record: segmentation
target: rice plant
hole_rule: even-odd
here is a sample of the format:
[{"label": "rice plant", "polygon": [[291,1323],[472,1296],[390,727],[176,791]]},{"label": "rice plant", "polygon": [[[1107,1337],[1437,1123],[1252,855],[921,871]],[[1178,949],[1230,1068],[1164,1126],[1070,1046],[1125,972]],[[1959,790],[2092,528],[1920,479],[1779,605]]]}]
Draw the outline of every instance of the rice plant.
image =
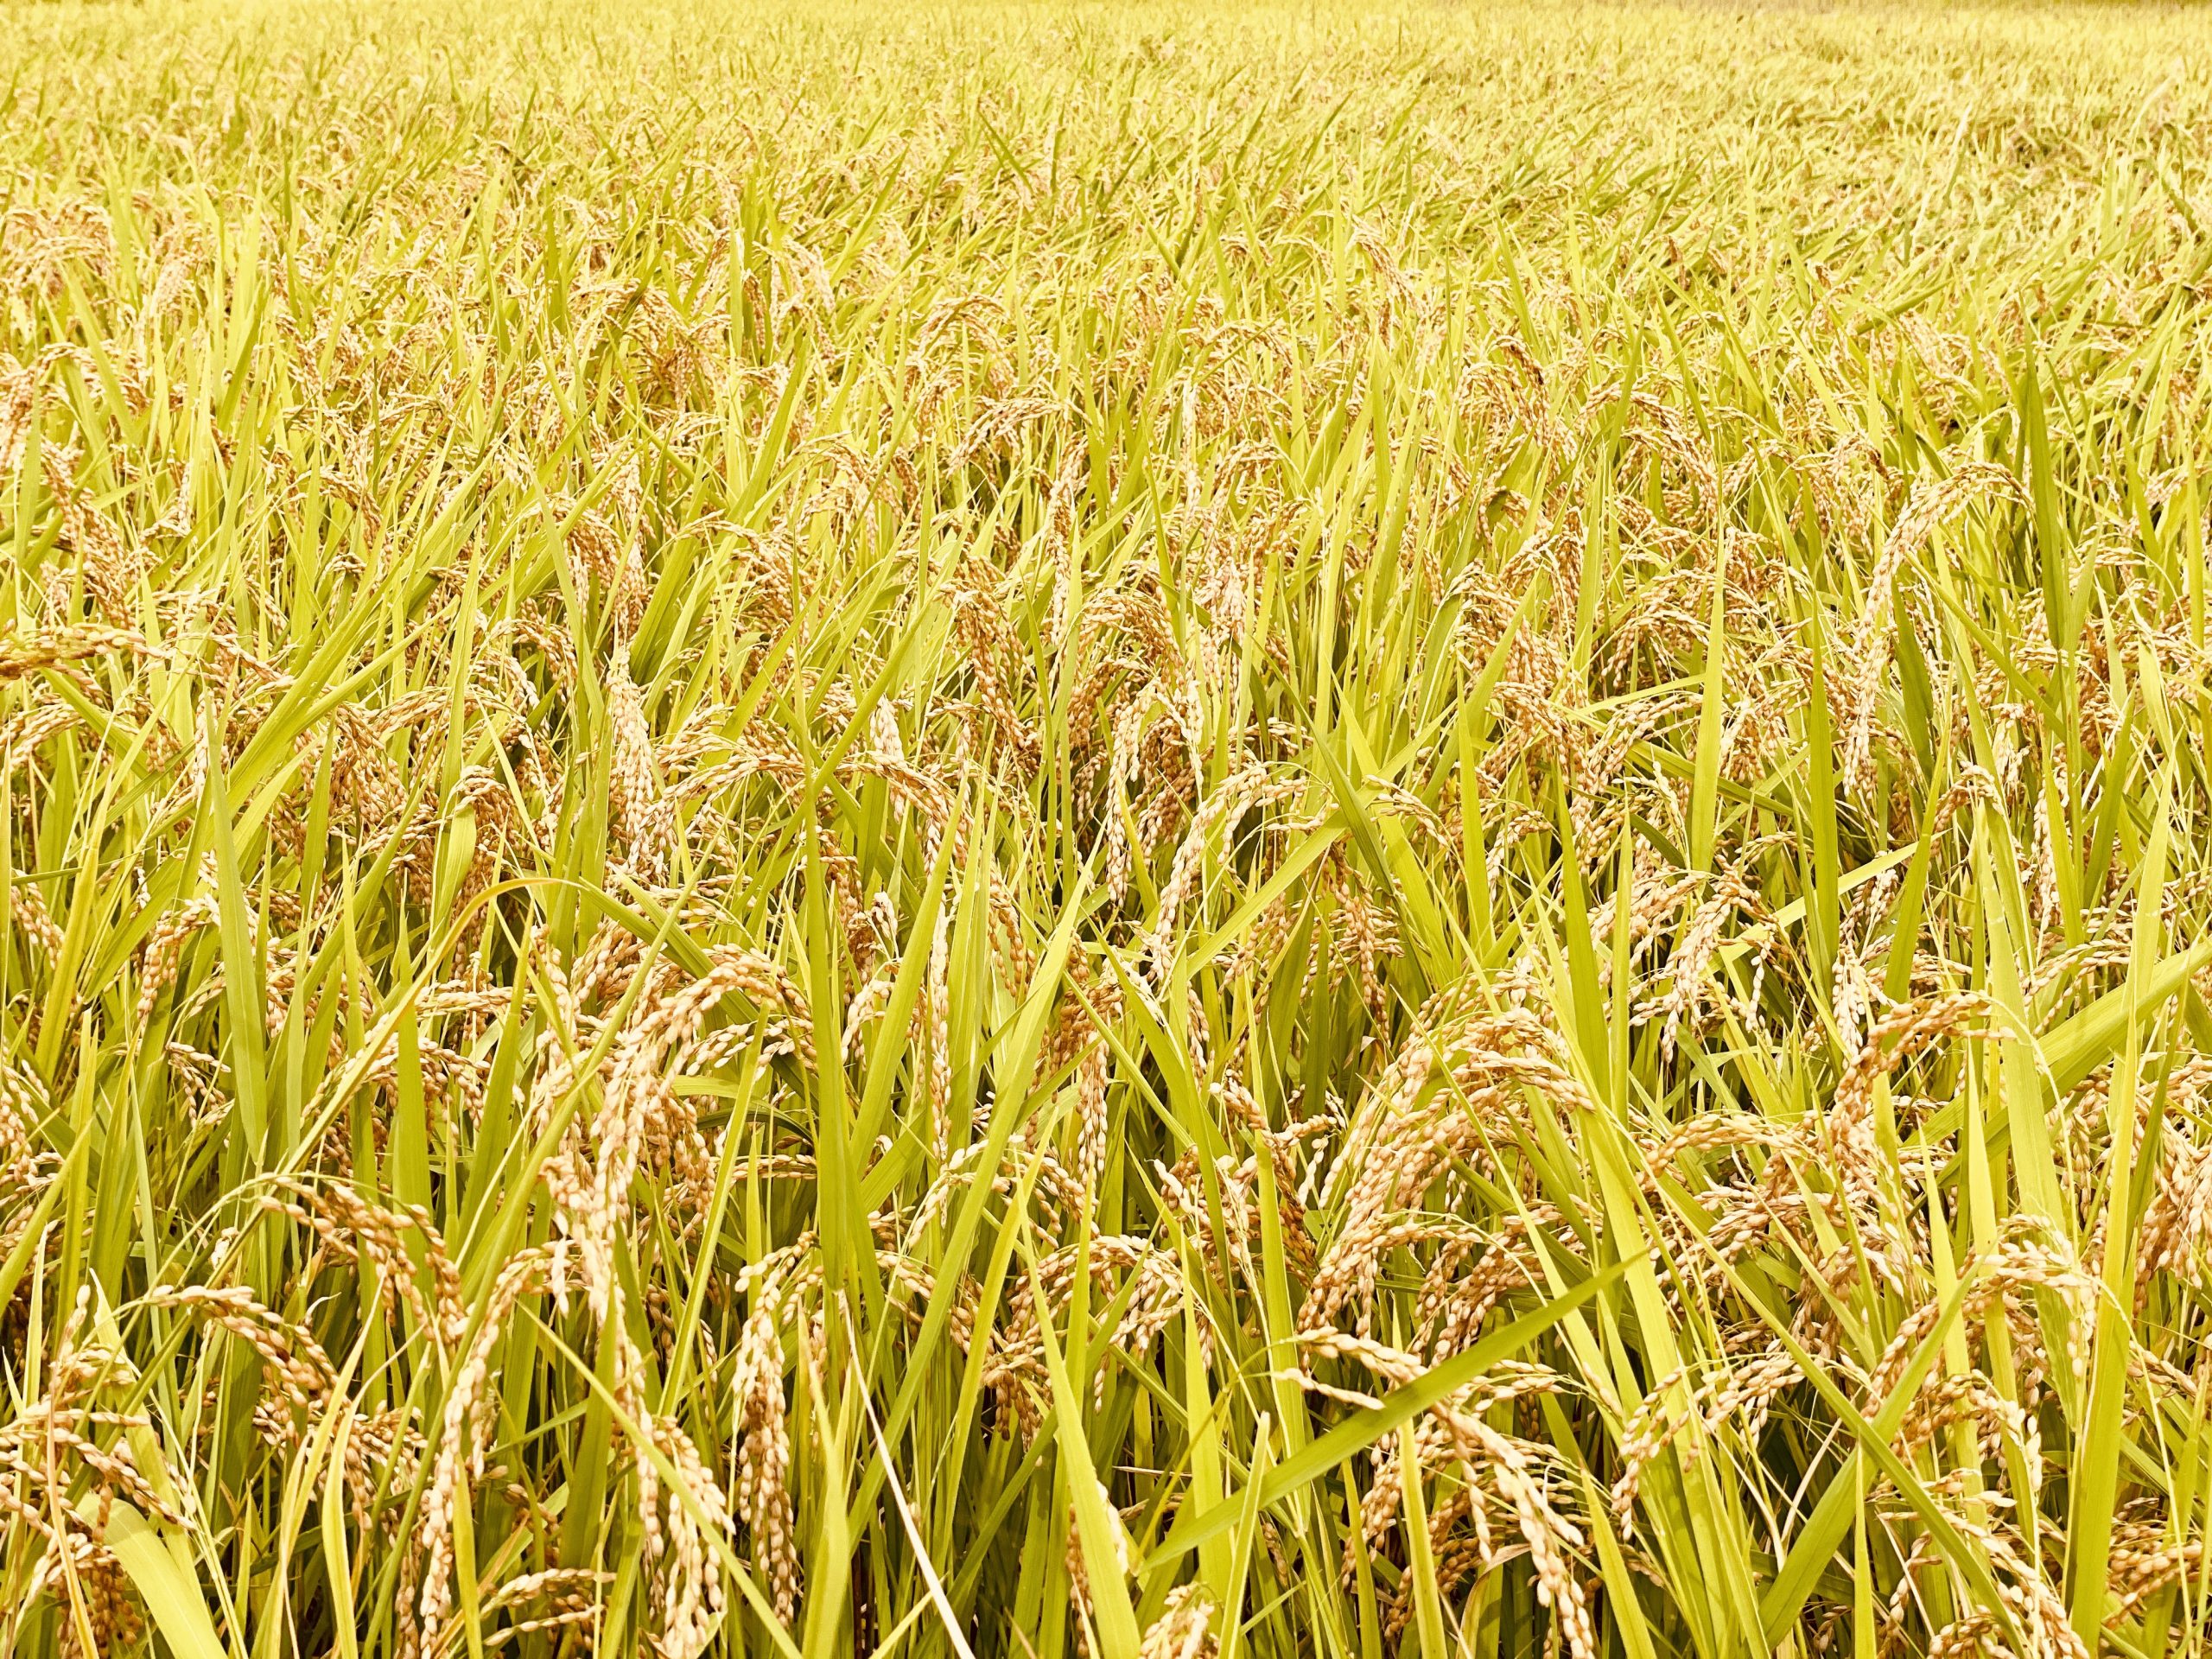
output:
[{"label": "rice plant", "polygon": [[902,11],[761,0],[219,0],[166,7],[0,7],[0,1643],[20,1653],[262,1659],[892,1655],[949,1659],[2177,1658],[2204,1653],[2212,1475],[2212,699],[2205,542],[2212,427],[2212,19],[2180,9],[1298,6],[962,4]]}]

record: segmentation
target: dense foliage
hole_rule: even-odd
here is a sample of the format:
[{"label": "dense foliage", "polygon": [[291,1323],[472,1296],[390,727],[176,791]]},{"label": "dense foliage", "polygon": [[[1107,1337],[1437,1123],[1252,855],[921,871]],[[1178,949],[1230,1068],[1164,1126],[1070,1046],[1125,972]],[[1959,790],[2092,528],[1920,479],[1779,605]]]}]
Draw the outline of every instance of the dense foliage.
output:
[{"label": "dense foliage", "polygon": [[2212,1223],[2212,685],[2205,639],[2212,23],[2189,11],[986,5],[905,12],[513,0],[0,8],[0,1631],[17,1652],[409,1659],[613,1653],[1249,1656],[2195,1655],[2203,1649]]}]

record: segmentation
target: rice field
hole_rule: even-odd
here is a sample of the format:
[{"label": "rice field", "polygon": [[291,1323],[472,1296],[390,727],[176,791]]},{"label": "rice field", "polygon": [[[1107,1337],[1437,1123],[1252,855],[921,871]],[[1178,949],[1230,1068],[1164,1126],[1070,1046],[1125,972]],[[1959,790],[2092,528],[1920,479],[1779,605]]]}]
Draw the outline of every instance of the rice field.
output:
[{"label": "rice field", "polygon": [[151,6],[5,3],[0,40],[0,1649],[197,1659],[567,1659],[586,1653],[982,1659],[2192,1659],[2212,1609],[2212,664],[2205,636],[2212,385],[2212,13],[2151,6],[1158,4],[212,0]]}]

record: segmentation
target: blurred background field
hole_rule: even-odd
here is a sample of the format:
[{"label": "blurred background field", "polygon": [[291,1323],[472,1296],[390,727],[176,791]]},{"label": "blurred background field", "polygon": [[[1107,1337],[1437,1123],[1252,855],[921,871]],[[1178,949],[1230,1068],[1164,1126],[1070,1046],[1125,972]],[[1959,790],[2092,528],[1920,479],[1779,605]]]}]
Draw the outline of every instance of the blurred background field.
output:
[{"label": "blurred background field", "polygon": [[2205,641],[2212,16],[2181,8],[1294,5],[208,4],[0,6],[0,1623],[13,1652],[365,1659],[604,1653],[1548,1659],[2202,1653],[2212,1395],[2212,687]]}]

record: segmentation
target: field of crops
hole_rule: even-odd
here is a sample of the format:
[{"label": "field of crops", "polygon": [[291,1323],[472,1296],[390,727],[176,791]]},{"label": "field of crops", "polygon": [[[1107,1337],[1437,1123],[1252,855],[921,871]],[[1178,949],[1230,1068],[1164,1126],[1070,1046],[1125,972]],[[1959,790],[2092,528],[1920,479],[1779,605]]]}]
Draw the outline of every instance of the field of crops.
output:
[{"label": "field of crops", "polygon": [[1147,4],[759,8],[727,0],[223,0],[140,6],[10,3],[0,38],[0,1649],[29,1655],[324,1659],[893,1654],[941,1659],[1733,1659],[2202,1655],[2212,1594],[2212,703],[2204,537],[2212,484],[2212,16],[2178,10]]}]

